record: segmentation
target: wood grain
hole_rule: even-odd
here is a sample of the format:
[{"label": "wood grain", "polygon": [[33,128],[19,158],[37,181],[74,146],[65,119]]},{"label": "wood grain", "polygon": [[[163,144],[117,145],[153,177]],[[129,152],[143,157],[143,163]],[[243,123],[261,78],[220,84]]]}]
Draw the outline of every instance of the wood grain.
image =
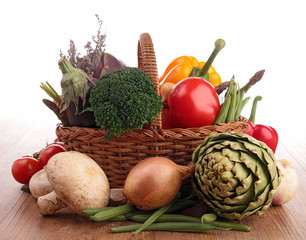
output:
[{"label": "wood grain", "polygon": [[[0,239],[6,240],[15,239],[29,240],[52,239],[84,239],[88,240],[101,239],[131,239],[130,233],[110,233],[110,227],[132,224],[131,222],[111,222],[107,223],[95,222],[90,222],[87,218],[78,216],[67,209],[62,210],[53,216],[45,217],[41,216],[38,211],[35,199],[29,194],[25,193],[20,190],[22,185],[16,182],[11,175],[11,165],[15,159],[24,154],[34,152],[43,147],[46,142],[51,142],[55,137],[55,129],[56,121],[45,122],[25,123],[21,121],[9,120],[0,120],[0,176],[1,180],[0,197],[1,198],[0,205],[1,212],[0,219]],[[224,239],[231,240],[238,239],[271,240],[278,239],[282,240],[301,239],[306,239],[306,180],[305,176],[306,172],[306,139],[302,133],[301,136],[293,138],[281,138],[276,155],[278,159],[283,158],[289,160],[294,166],[298,174],[299,182],[299,187],[298,192],[294,199],[288,203],[281,206],[272,206],[261,216],[247,218],[241,221],[233,221],[233,222],[245,224],[251,228],[251,232],[223,231],[211,231],[204,233],[150,232],[143,232],[132,239],[160,239],[199,240],[203,239],[208,240]],[[200,203],[194,207],[183,212],[196,217],[206,210]]]}]

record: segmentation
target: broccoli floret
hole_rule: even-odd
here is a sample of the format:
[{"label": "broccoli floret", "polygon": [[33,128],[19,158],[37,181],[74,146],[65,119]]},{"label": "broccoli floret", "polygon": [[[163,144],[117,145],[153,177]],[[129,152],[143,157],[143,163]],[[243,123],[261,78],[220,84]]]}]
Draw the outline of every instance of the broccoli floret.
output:
[{"label": "broccoli floret", "polygon": [[106,140],[110,140],[113,135],[119,136],[121,134],[129,130],[138,129],[142,128],[144,124],[151,123],[161,112],[163,107],[161,97],[156,92],[156,90],[151,80],[147,74],[139,68],[131,67],[125,67],[100,77],[101,78],[91,91],[89,101],[91,106],[90,110],[94,112],[95,122],[102,129],[108,131]]}]

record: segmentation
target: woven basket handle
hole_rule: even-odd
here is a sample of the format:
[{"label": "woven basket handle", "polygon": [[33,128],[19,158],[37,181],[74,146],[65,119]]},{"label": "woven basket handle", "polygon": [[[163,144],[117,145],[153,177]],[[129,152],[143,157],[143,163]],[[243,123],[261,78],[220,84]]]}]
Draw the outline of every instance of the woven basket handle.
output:
[{"label": "woven basket handle", "polygon": [[[148,74],[156,89],[157,94],[159,94],[159,90],[158,73],[156,59],[153,43],[151,38],[149,34],[147,33],[142,33],[140,36],[138,43],[138,67]],[[156,117],[156,118],[152,123],[151,125],[155,128],[157,128],[161,129],[162,127],[161,115],[160,115]]]}]

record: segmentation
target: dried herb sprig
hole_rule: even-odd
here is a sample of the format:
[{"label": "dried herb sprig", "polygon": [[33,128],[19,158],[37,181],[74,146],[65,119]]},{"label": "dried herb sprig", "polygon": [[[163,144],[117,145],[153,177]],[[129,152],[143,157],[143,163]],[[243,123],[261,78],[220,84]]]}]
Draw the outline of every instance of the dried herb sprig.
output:
[{"label": "dried herb sprig", "polygon": [[89,77],[90,78],[93,76],[95,68],[96,68],[98,64],[102,54],[105,50],[105,41],[106,35],[102,34],[102,30],[101,30],[103,22],[98,15],[98,14],[95,15],[98,21],[98,30],[96,35],[92,37],[92,41],[88,41],[84,47],[86,51],[86,55],[82,56],[81,55],[77,50],[74,40],[70,40],[70,46],[67,52],[67,56],[62,53],[64,52],[60,51],[60,57],[61,57],[65,56],[69,61],[73,67],[83,70]]}]

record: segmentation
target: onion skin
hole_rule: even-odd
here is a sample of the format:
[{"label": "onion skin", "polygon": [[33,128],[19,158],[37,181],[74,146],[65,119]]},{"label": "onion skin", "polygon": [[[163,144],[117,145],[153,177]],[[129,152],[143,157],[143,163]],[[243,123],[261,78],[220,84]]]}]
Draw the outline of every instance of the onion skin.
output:
[{"label": "onion skin", "polygon": [[276,163],[280,171],[281,182],[279,186],[275,196],[272,201],[273,206],[274,205],[281,205],[286,203],[293,199],[297,191],[298,187],[298,179],[297,174],[291,163],[288,161],[283,159],[281,160],[277,160]]},{"label": "onion skin", "polygon": [[194,170],[194,165],[192,164],[185,166],[178,165],[169,159],[164,157],[149,157],[151,158],[144,159],[132,168],[127,177],[123,189],[123,194],[125,198],[139,209],[144,210],[150,210],[159,208],[171,202],[171,201],[176,195],[180,189],[183,179],[190,177]]}]

